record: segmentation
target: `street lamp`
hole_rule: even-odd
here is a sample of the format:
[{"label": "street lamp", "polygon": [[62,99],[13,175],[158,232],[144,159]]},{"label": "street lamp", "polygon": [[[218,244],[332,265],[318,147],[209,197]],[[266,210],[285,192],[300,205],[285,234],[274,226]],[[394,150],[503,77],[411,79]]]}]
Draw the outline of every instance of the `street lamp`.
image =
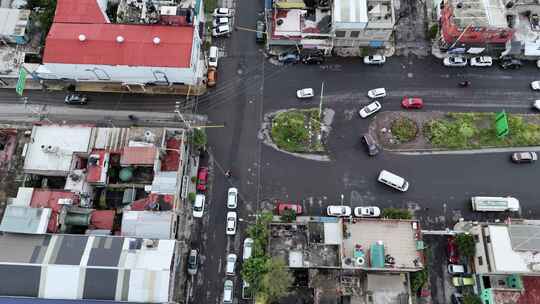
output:
[{"label": "street lamp", "polygon": [[343,205],[344,201],[344,194],[342,194],[340,195],[341,199],[341,204],[343,207],[344,203]]}]

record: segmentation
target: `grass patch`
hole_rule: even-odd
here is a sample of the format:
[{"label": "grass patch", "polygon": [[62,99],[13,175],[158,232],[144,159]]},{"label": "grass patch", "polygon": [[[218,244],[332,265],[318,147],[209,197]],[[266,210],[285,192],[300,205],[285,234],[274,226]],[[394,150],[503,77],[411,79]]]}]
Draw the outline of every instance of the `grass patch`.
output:
[{"label": "grass patch", "polygon": [[[213,13],[214,9],[217,8],[217,0],[205,0],[204,3],[204,7],[205,13],[209,14]],[[212,19],[207,19],[210,20]]]},{"label": "grass patch", "polygon": [[396,139],[403,143],[403,142],[407,142],[411,141],[416,138],[418,131],[418,127],[416,123],[412,120],[408,118],[404,117],[399,117],[391,123],[391,130],[392,134],[396,137]]},{"label": "grass patch", "polygon": [[271,136],[275,144],[281,149],[292,152],[321,152],[325,150],[320,140],[321,128],[317,109],[309,109],[307,110],[293,110],[277,114],[273,119],[272,122]]},{"label": "grass patch", "polygon": [[433,120],[426,123],[423,127],[424,134],[432,145],[439,148],[458,149],[470,149],[486,147],[504,147],[531,146],[540,145],[540,125],[527,122],[520,116],[508,114],[508,119],[510,131],[509,135],[503,138],[496,137],[495,120],[495,113],[451,113],[440,119]]}]

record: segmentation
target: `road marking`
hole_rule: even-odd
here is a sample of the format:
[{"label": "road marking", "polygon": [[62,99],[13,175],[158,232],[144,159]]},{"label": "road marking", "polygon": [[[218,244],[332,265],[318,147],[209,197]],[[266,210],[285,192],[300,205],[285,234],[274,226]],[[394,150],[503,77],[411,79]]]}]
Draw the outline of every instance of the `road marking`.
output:
[{"label": "road marking", "polygon": [[445,107],[464,107],[477,108],[475,107],[484,108],[494,108],[498,107],[505,108],[531,108],[531,106],[529,105],[518,104],[498,103],[438,103],[428,102],[430,103],[426,103],[426,107],[436,106]]}]

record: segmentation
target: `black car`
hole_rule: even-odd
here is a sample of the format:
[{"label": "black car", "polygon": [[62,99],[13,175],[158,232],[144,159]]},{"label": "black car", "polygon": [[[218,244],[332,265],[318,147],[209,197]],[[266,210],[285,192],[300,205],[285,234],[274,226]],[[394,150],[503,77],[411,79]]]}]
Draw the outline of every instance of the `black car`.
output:
[{"label": "black car", "polygon": [[64,102],[67,104],[86,104],[88,99],[87,97],[81,94],[75,93],[68,93],[70,94],[66,95]]},{"label": "black car", "polygon": [[362,143],[366,146],[367,150],[369,156],[374,156],[378,154],[380,152],[378,147],[373,138],[370,134],[366,134],[362,136]]},{"label": "black car", "polygon": [[453,293],[451,297],[452,304],[462,304],[463,302],[463,295],[459,293]]},{"label": "black car", "polygon": [[265,25],[263,21],[259,20],[258,20],[256,24],[256,41],[257,43],[261,43],[265,41]]},{"label": "black car", "polygon": [[499,64],[503,69],[518,69],[522,67],[523,65],[522,61],[517,59],[507,58],[503,59],[502,59]]},{"label": "black car", "polygon": [[309,55],[302,58],[302,63],[307,64],[322,64],[324,61],[324,57],[320,56],[313,56]]}]

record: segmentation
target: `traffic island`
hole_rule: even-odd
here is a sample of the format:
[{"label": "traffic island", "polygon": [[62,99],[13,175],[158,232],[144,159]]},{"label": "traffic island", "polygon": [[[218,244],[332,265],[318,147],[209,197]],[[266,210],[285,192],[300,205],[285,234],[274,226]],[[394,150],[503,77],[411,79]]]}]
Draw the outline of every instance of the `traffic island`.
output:
[{"label": "traffic island", "polygon": [[401,151],[446,150],[464,150],[540,146],[540,115],[528,114],[507,114],[508,126],[509,131],[507,135],[499,137],[495,122],[497,113],[456,113],[434,112],[383,112],[378,114],[370,127],[370,133],[378,138],[379,143],[387,150]]},{"label": "traffic island", "polygon": [[325,142],[330,131],[330,127],[334,114],[333,110],[327,109],[323,110],[319,118],[319,108],[313,108],[311,109],[289,109],[276,111],[265,115],[263,125],[259,134],[260,139],[266,144],[280,151],[301,157],[315,160],[328,161],[329,159],[326,153]]}]

